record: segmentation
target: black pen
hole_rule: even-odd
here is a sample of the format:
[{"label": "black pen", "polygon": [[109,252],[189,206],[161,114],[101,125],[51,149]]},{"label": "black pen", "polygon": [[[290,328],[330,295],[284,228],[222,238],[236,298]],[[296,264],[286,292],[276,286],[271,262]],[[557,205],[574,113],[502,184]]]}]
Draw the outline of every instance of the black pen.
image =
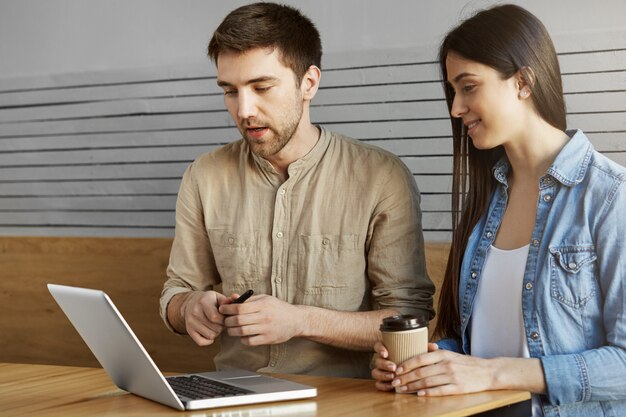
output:
[{"label": "black pen", "polygon": [[251,289],[249,289],[235,300],[231,303],[242,303],[246,301],[249,297],[253,295],[254,291]]}]

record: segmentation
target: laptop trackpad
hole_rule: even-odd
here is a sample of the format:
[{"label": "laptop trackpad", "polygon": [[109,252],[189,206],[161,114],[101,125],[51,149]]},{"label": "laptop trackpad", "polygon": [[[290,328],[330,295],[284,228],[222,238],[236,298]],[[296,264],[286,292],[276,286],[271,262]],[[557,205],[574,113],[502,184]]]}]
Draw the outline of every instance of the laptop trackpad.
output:
[{"label": "laptop trackpad", "polygon": [[292,382],[287,381],[265,376],[248,371],[242,370],[228,370],[217,373],[210,372],[199,374],[201,375],[227,383],[258,392],[271,392],[283,390],[290,390],[294,389]]}]

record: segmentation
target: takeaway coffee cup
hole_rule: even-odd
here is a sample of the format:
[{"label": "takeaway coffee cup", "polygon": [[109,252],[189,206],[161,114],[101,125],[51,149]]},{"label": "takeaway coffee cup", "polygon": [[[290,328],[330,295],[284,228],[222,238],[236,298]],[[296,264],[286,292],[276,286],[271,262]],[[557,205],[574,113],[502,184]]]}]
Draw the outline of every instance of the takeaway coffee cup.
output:
[{"label": "takeaway coffee cup", "polygon": [[428,323],[425,318],[408,315],[397,315],[384,318],[380,327],[384,344],[389,353],[389,360],[397,364],[399,364],[408,359],[419,354],[426,353],[428,349]]}]

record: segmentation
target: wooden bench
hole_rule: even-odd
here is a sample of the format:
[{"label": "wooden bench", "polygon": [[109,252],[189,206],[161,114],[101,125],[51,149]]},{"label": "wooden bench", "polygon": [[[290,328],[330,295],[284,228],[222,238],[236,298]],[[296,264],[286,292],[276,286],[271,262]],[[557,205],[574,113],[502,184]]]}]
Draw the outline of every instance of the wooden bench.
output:
[{"label": "wooden bench", "polygon": [[[116,238],[0,237],[0,269],[2,276],[0,283],[0,362],[56,364],[97,367],[98,363],[48,292],[46,286],[48,282],[101,289],[107,292],[161,370],[182,372],[214,369],[212,359],[219,346],[199,347],[189,338],[170,333],[163,324],[158,313],[158,301],[164,280],[171,242],[170,238]],[[429,244],[427,248],[428,270],[434,281],[439,281],[445,267],[447,244]]]}]

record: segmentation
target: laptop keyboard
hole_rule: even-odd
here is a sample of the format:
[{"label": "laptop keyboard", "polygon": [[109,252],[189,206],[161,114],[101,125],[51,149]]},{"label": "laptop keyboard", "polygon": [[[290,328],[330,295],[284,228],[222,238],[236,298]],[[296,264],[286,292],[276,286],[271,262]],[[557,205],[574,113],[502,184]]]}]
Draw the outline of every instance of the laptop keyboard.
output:
[{"label": "laptop keyboard", "polygon": [[167,381],[177,395],[186,397],[194,400],[198,399],[236,396],[248,394],[253,392],[248,390],[194,375],[184,376],[168,377]]}]

